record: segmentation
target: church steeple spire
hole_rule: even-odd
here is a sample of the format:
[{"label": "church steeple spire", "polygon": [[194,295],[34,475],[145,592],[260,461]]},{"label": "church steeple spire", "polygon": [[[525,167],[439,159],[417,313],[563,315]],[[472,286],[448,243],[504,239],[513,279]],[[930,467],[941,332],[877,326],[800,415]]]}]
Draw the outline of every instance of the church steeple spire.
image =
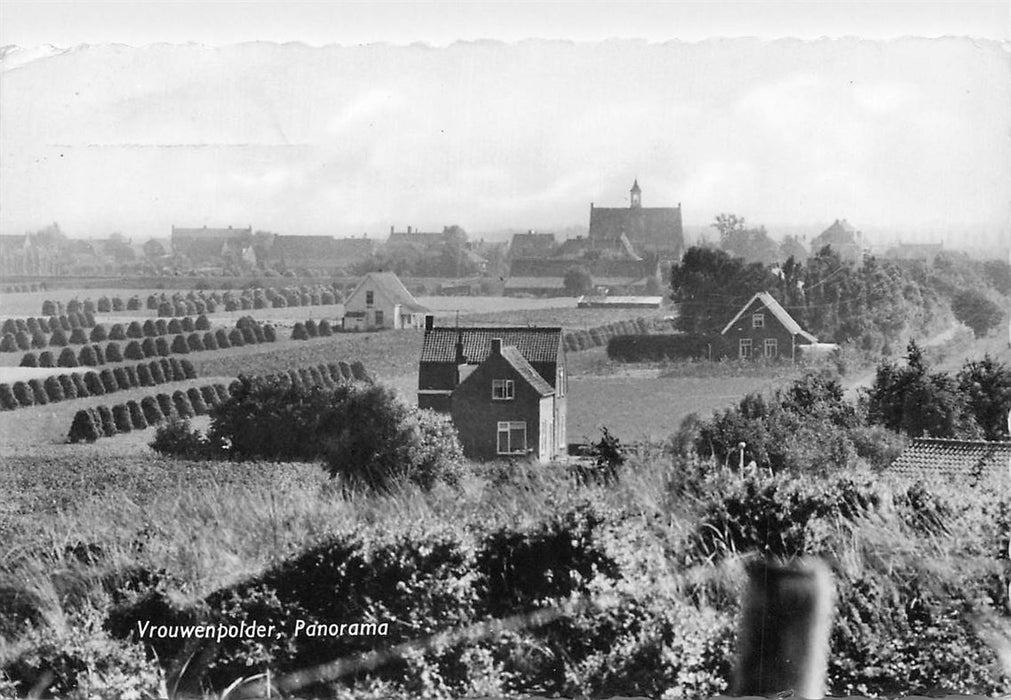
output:
[{"label": "church steeple spire", "polygon": [[641,208],[641,191],[636,178],[633,183],[630,193],[630,208]]}]

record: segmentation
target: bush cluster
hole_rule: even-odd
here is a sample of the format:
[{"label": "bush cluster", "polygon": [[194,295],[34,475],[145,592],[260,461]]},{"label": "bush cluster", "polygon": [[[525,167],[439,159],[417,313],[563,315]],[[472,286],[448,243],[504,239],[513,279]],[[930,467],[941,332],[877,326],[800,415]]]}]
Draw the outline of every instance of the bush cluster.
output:
[{"label": "bush cluster", "polygon": [[89,313],[71,312],[59,316],[6,319],[0,328],[0,352],[26,351],[33,348],[40,349],[51,346],[62,347],[69,343],[82,344],[87,342],[87,335],[84,329],[96,327],[94,316]]},{"label": "bush cluster", "polygon": [[37,379],[0,384],[0,410],[12,410],[18,408],[111,393],[118,391],[196,378],[198,374],[189,359],[161,358],[147,363],[141,363],[98,371],[74,372],[67,374],[51,375],[43,380]]},{"label": "bush cluster", "polygon": [[296,340],[307,340],[311,338],[331,336],[334,332],[331,324],[327,319],[323,319],[318,322],[309,319],[304,322],[296,322],[293,327],[291,339]]},{"label": "bush cluster", "polygon": [[194,290],[185,295],[178,293],[167,297],[164,293],[159,295],[152,294],[147,299],[147,308],[157,310],[159,317],[190,315],[201,313],[212,313],[219,309],[227,311],[237,311],[294,306],[329,305],[342,302],[344,298],[341,288],[335,284],[277,288],[273,287],[264,287],[259,283],[254,281],[243,290],[214,291],[209,293],[204,290]]},{"label": "bush cluster", "polygon": [[[171,395],[166,393],[145,397],[139,401],[133,400],[110,407],[103,405],[77,411],[72,422],[68,435],[68,442],[93,442],[102,437],[109,437],[134,430],[140,430],[169,421],[180,421],[208,413],[210,408],[217,405],[227,398],[227,392],[223,384],[193,387],[186,391],[177,390]],[[156,444],[160,438],[156,435]]]},{"label": "bush cluster", "polygon": [[609,359],[624,362],[656,362],[683,359],[704,359],[713,356],[718,356],[721,338],[715,337],[706,337],[684,334],[635,334],[612,336],[607,342],[607,354]]},{"label": "bush cluster", "polygon": [[671,322],[660,319],[649,319],[641,318],[623,320],[585,330],[567,332],[562,336],[566,351],[575,352],[605,345],[614,337],[623,335],[634,336],[656,333],[671,333]]}]

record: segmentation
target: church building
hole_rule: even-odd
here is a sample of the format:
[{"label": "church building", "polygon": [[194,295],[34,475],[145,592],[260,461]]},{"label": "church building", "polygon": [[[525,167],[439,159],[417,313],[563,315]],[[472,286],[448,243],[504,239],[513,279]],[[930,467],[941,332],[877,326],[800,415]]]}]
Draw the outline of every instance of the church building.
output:
[{"label": "church building", "polygon": [[639,253],[655,253],[662,259],[673,260],[679,259],[684,249],[684,241],[680,203],[675,207],[642,207],[642,191],[636,179],[631,187],[629,206],[617,208],[597,207],[591,202],[589,233],[590,245],[596,249],[617,249],[629,243]]}]

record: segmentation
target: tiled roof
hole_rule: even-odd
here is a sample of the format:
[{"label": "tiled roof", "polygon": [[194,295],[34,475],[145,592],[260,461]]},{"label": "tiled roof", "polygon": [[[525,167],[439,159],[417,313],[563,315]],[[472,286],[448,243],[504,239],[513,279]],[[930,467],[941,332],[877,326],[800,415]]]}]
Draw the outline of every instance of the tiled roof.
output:
[{"label": "tiled roof", "polygon": [[800,335],[812,343],[816,343],[818,338],[803,330],[800,326],[779,303],[776,299],[766,292],[759,292],[754,295],[740,310],[720,333],[725,334],[752,306],[755,301],[759,300],[791,334]]},{"label": "tiled roof", "polygon": [[591,209],[589,238],[599,243],[617,241],[623,232],[638,250],[654,249],[679,251],[683,246],[683,231],[681,211],[680,207],[653,207],[617,208],[595,207]]},{"label": "tiled roof", "polygon": [[833,224],[812,240],[812,251],[825,245],[840,246],[857,244],[857,230],[844,219],[841,220],[837,219]]},{"label": "tiled roof", "polygon": [[554,233],[523,233],[514,235],[510,245],[509,254],[512,258],[545,256],[552,254],[556,246],[556,239]]},{"label": "tiled roof", "polygon": [[1001,442],[924,438],[916,438],[890,467],[892,472],[908,477],[921,478],[971,479],[1009,473],[1011,469],[1011,442]]},{"label": "tiled roof", "polygon": [[501,338],[503,346],[514,346],[529,363],[553,363],[557,361],[561,340],[561,327],[534,327],[444,328],[437,327],[425,332],[421,358],[421,363],[432,362],[453,363],[456,358],[456,346],[458,335],[462,336],[464,354],[469,364],[480,364],[490,355],[493,338]]},{"label": "tiled roof", "polygon": [[530,364],[523,355],[516,347],[510,346],[503,346],[501,350],[502,356],[535,391],[542,396],[547,396],[553,394],[554,390],[548,382],[544,380]]}]

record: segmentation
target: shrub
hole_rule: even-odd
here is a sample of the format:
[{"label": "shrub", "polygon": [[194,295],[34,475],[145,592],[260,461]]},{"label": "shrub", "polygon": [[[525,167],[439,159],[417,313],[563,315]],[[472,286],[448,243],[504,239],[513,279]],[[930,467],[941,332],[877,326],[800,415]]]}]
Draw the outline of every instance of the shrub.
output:
[{"label": "shrub", "polygon": [[57,375],[57,380],[59,381],[65,400],[72,400],[78,398],[77,387],[71,376],[65,374]]},{"label": "shrub", "polygon": [[135,321],[130,322],[126,331],[126,337],[134,339],[139,339],[145,336],[142,325],[139,321],[133,320]]},{"label": "shrub", "polygon": [[49,375],[43,382],[44,389],[47,397],[50,402],[56,402],[65,400],[66,397],[64,393],[62,384],[56,375]]},{"label": "shrub", "polygon": [[[105,360],[110,363],[122,362],[124,358],[120,350],[119,344],[115,342],[109,342],[105,349]],[[140,357],[135,359],[141,359]]]},{"label": "shrub", "polygon": [[[108,334],[104,325],[100,324],[94,327],[89,335],[89,339],[91,343],[103,342],[108,339]],[[53,339],[51,339],[50,343],[53,343]]]},{"label": "shrub", "polygon": [[107,437],[114,437],[118,432],[112,411],[107,405],[101,404],[96,409],[100,421],[102,434]]},{"label": "shrub", "polygon": [[200,392],[204,402],[207,407],[212,407],[218,405],[219,401],[219,398],[213,386],[210,385],[206,385],[200,388]]},{"label": "shrub", "polygon": [[156,432],[154,439],[150,444],[151,448],[158,453],[183,458],[198,459],[205,455],[208,451],[207,443],[199,432],[192,429],[188,421],[174,416],[166,423],[160,426]]},{"label": "shrub", "polygon": [[77,372],[73,372],[70,376],[74,384],[78,398],[85,398],[91,395],[91,393],[86,384],[85,377],[81,374]]},{"label": "shrub", "polygon": [[68,345],[68,338],[62,328],[57,328],[52,334],[49,339],[49,345],[59,347],[64,347]]},{"label": "shrub", "polygon": [[208,407],[200,391],[197,387],[191,387],[186,392],[190,404],[195,415],[199,416],[207,414],[208,410]]},{"label": "shrub", "polygon": [[89,395],[94,396],[101,396],[105,394],[104,386],[98,374],[93,371],[89,371],[84,374],[84,382]]},{"label": "shrub", "polygon": [[106,393],[112,393],[118,391],[120,387],[117,382],[113,372],[108,368],[102,370],[99,375],[103,388]]},{"label": "shrub", "polygon": [[122,324],[116,323],[110,327],[108,335],[108,340],[126,340],[126,334]]},{"label": "shrub", "polygon": [[65,347],[61,352],[57,359],[57,365],[61,367],[78,367],[79,363],[75,351],[71,348]]},{"label": "shrub", "polygon": [[96,421],[96,417],[92,410],[88,409],[83,409],[76,412],[68,436],[68,441],[72,443],[83,442],[95,442],[101,435],[100,421]]},{"label": "shrub", "polygon": [[45,405],[49,403],[49,400],[45,388],[41,379],[37,378],[33,378],[28,381],[28,385],[32,393],[35,405]]},{"label": "shrub", "polygon": [[78,360],[80,365],[93,367],[98,365],[97,356],[95,350],[95,346],[90,345],[86,345],[79,351]]},{"label": "shrub", "polygon": [[171,354],[170,346],[167,338],[163,336],[160,336],[154,339],[157,356],[166,357]]},{"label": "shrub", "polygon": [[307,340],[309,337],[305,324],[301,322],[296,322],[293,328],[291,336],[291,340]]},{"label": "shrub", "polygon": [[38,359],[35,353],[29,352],[23,355],[21,360],[19,364],[20,367],[32,367],[30,368],[38,367]]},{"label": "shrub", "polygon": [[12,392],[19,406],[24,407],[29,407],[35,405],[34,395],[30,387],[24,381],[17,381],[12,386]]},{"label": "shrub", "polygon": [[353,361],[350,366],[351,374],[354,380],[365,383],[373,383],[373,379],[364,366],[360,361]]},{"label": "shrub", "polygon": [[141,343],[136,340],[131,340],[126,346],[123,355],[126,359],[135,360],[141,360],[145,358],[145,354],[142,348]]},{"label": "shrub", "polygon": [[43,301],[42,307],[42,311],[43,315],[51,316],[57,314],[56,305],[52,300],[47,299]]},{"label": "shrub", "polygon": [[149,396],[144,396],[140,402],[140,408],[147,425],[155,425],[161,422],[164,418],[161,410],[155,397]]},{"label": "shrub", "polygon": [[156,397],[157,402],[162,414],[166,420],[170,419],[173,417],[178,417],[172,397],[166,393],[159,393]]},{"label": "shrub", "polygon": [[133,425],[129,409],[125,404],[118,404],[112,407],[113,418],[115,426],[118,432],[123,433],[132,431]]},{"label": "shrub", "polygon": [[[126,367],[118,367],[112,370],[116,385],[122,390],[132,388],[136,386],[136,381],[132,382],[129,375]],[[134,380],[136,379],[136,375],[134,375]]]},{"label": "shrub", "polygon": [[104,295],[98,299],[96,307],[98,312],[105,313],[111,312],[112,308],[109,298]]},{"label": "shrub", "polygon": [[146,364],[142,363],[137,366],[137,376],[139,385],[145,387],[154,386],[155,384],[150,367]]},{"label": "shrub", "polygon": [[276,330],[272,324],[266,324],[263,326],[264,342],[275,342],[277,338]]},{"label": "shrub", "polygon": [[172,381],[182,381],[186,379],[185,373],[178,358],[173,357],[167,359],[167,365],[163,362],[163,370],[167,380]]},{"label": "shrub", "polygon": [[55,366],[53,355],[50,351],[46,350],[39,353],[38,360],[38,367],[50,368]]},{"label": "shrub", "polygon": [[195,414],[192,406],[186,393],[181,390],[176,390],[172,396],[173,404],[177,414],[180,418],[185,419],[192,418]]},{"label": "shrub", "polygon": [[154,384],[160,384],[165,383],[167,379],[163,371],[161,364],[157,360],[153,360],[148,365]]},{"label": "shrub", "polygon": [[184,379],[197,379],[197,373],[192,362],[185,358],[178,362]]}]

